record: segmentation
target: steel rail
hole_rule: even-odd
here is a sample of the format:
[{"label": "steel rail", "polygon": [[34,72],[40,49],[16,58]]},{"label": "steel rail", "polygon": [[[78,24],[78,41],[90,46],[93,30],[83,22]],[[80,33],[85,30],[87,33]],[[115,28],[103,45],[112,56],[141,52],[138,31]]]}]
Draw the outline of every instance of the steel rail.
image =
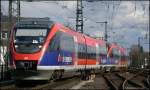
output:
[{"label": "steel rail", "polygon": [[[124,90],[127,89],[125,85],[128,83],[129,83],[135,86],[136,87],[140,88],[141,89],[147,89],[147,88],[140,84],[133,81],[131,80],[136,77],[140,74],[143,73],[142,71],[130,77],[125,79],[122,85],[122,89]],[[133,88],[132,87],[132,89],[133,89]]]}]

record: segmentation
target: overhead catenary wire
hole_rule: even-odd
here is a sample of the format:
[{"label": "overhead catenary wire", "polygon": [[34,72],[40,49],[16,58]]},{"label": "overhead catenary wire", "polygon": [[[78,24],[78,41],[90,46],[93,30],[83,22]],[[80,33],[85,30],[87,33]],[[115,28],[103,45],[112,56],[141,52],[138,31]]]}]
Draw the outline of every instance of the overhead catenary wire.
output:
[{"label": "overhead catenary wire", "polygon": [[135,8],[134,17],[136,13],[136,2],[135,0],[135,5],[134,10]]},{"label": "overhead catenary wire", "polygon": [[41,13],[42,12],[46,14],[45,16],[50,16],[51,14],[51,17],[54,16],[52,17],[56,16],[60,18],[60,19],[63,18],[62,16],[54,14],[54,13],[47,11],[49,10],[39,8],[37,5],[33,4],[31,6],[26,4],[23,5],[27,6],[34,7],[34,9],[38,9]]},{"label": "overhead catenary wire", "polygon": [[[115,11],[115,7],[113,2],[113,11],[111,17],[111,18],[110,31],[111,31],[115,32],[113,31],[114,19],[117,14],[118,13],[121,2],[122,1],[120,1],[116,10],[116,13]],[[114,39],[113,37],[113,41],[116,41]],[[114,33],[113,32],[113,34],[114,34]]]},{"label": "overhead catenary wire", "polygon": [[[117,7],[114,1],[113,2],[114,5],[113,6],[114,9],[112,13],[111,14],[112,15],[109,14],[105,15],[108,16],[110,15],[112,17],[110,19],[112,20],[109,20],[113,23],[109,24],[109,27],[111,27],[110,31],[111,30],[115,30],[113,29],[114,25],[113,27],[114,23],[114,19],[119,9],[120,5],[120,4],[121,3],[117,4]],[[88,20],[94,23],[96,23],[95,20],[92,19],[87,17],[84,17],[85,22],[87,20]],[[106,1],[101,2],[104,4],[105,3],[108,5],[107,9],[108,7],[108,12],[110,8],[110,5],[112,5],[112,2],[106,3]],[[70,11],[71,11],[72,14],[75,14],[76,13],[74,9],[74,12],[73,10],[68,8],[69,7],[67,7],[63,9]],[[56,1],[51,2],[57,4],[59,7],[59,5],[62,6],[61,3],[60,3]],[[44,14],[45,12],[48,16],[50,14],[46,12],[49,12],[47,11],[43,9],[42,10],[39,10],[43,12],[43,10],[44,10]],[[44,3],[48,3],[50,1],[46,2],[42,2]],[[64,4],[62,5],[67,5],[65,4]],[[108,18],[109,17],[105,18],[108,19]],[[119,2],[121,2],[120,0]],[[37,5],[33,5],[35,6]],[[57,3],[55,3],[55,2],[56,2]],[[39,9],[40,8],[38,8],[38,9]],[[136,7],[136,9],[137,9],[137,8]],[[53,13],[52,12],[52,14],[53,14]],[[74,18],[75,18],[75,17],[74,16]],[[109,31],[109,33],[110,33],[110,32]],[[36,7],[36,8],[37,8],[37,7]]]},{"label": "overhead catenary wire", "polygon": [[[112,23],[111,24],[111,31],[113,27],[113,21],[114,17],[117,13],[119,9],[121,1],[118,3],[120,4],[115,4],[113,1],[113,11],[110,18]],[[89,19],[91,18],[84,17],[84,20],[89,20],[95,23],[96,23],[95,20]],[[65,9],[68,9],[66,10],[73,12],[71,13],[76,13],[76,12],[66,7]],[[52,2],[58,5],[60,5],[59,3]],[[108,6],[108,11],[109,9],[109,5],[110,4],[106,3]],[[118,6],[116,10],[116,13],[115,10],[116,7],[115,6],[117,5]],[[63,6],[65,5],[64,3]],[[63,5],[61,5],[61,6],[62,6]],[[108,15],[108,14],[107,13],[107,15]]]}]

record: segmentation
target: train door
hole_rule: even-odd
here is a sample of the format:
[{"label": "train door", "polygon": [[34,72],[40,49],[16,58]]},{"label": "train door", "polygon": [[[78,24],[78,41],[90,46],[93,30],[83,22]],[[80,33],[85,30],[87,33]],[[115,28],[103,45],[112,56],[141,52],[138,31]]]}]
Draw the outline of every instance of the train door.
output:
[{"label": "train door", "polygon": [[113,48],[112,51],[113,54],[112,55],[111,63],[115,65],[117,65],[119,63],[120,57],[119,50],[117,48]]},{"label": "train door", "polygon": [[108,61],[107,54],[107,50],[106,45],[102,46],[101,44],[99,51],[100,49],[100,55],[99,53],[101,61],[100,63],[103,65],[107,65],[109,62]]},{"label": "train door", "polygon": [[74,44],[75,48],[74,49],[74,63],[76,69],[77,67],[78,55],[78,47],[77,38],[78,37],[74,36]]},{"label": "train door", "polygon": [[61,31],[57,32],[50,42],[48,49],[48,51],[45,55],[47,56],[43,58],[47,59],[46,58],[48,59],[47,62],[49,65],[72,65],[73,63],[73,57],[74,45],[74,41],[72,36],[67,34],[68,33],[65,33]]},{"label": "train door", "polygon": [[99,65],[100,63],[100,59],[99,52],[100,54],[99,47],[99,46],[96,42],[96,65]]},{"label": "train door", "polygon": [[57,66],[58,64],[59,49],[60,47],[59,43],[60,41],[60,32],[56,32],[56,33],[51,39],[49,43],[47,51],[45,53],[42,58],[40,62],[40,65],[50,65]]},{"label": "train door", "polygon": [[60,38],[60,56],[61,58],[62,56],[61,63],[58,64],[65,65],[73,65],[74,51],[74,40],[72,36],[66,33],[62,32]]}]

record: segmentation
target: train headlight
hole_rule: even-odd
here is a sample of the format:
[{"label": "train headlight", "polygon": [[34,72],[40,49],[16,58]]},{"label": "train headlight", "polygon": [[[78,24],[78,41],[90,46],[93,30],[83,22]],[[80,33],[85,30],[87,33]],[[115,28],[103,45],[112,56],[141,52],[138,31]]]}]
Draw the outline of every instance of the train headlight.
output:
[{"label": "train headlight", "polygon": [[18,41],[18,39],[14,39],[14,43],[17,43]]},{"label": "train headlight", "polygon": [[41,48],[43,46],[40,45],[37,47]]},{"label": "train headlight", "polygon": [[15,48],[18,48],[18,45],[15,45]]},{"label": "train headlight", "polygon": [[14,40],[14,42],[15,44],[17,40]]}]

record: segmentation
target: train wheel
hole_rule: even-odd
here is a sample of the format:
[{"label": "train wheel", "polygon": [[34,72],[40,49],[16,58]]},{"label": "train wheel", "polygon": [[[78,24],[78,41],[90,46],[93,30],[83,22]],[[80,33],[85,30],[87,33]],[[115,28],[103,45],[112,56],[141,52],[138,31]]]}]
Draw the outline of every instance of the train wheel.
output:
[{"label": "train wheel", "polygon": [[85,70],[81,71],[81,80],[89,80],[90,78],[90,70]]},{"label": "train wheel", "polygon": [[107,71],[105,66],[103,70],[104,70],[104,73],[108,72]]},{"label": "train wheel", "polygon": [[64,71],[60,70],[55,70],[57,71],[54,71],[52,75],[51,80],[55,80],[54,81],[62,78]]},{"label": "train wheel", "polygon": [[64,73],[64,71],[61,70],[57,73],[59,73],[58,77],[59,75],[59,79],[61,79]]},{"label": "train wheel", "polygon": [[55,71],[54,71],[51,76],[51,79],[49,80],[54,80],[55,81],[56,76],[55,75]]},{"label": "train wheel", "polygon": [[82,70],[80,70],[80,72],[81,80],[85,80],[85,72]]}]

